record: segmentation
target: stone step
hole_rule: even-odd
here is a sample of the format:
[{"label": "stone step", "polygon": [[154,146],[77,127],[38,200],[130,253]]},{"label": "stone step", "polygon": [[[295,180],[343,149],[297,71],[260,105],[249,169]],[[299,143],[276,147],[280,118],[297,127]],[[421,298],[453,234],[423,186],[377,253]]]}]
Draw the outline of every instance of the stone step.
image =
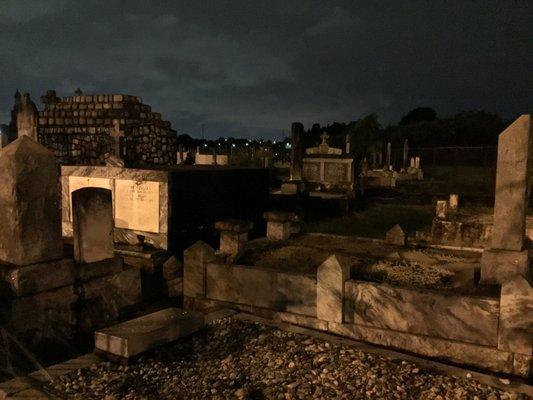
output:
[{"label": "stone step", "polygon": [[205,325],[204,316],[201,312],[191,311],[175,308],[168,308],[134,319],[130,320],[108,328],[101,330],[95,332],[95,346],[96,350],[111,355],[127,359],[159,346],[176,340],[199,330]]}]

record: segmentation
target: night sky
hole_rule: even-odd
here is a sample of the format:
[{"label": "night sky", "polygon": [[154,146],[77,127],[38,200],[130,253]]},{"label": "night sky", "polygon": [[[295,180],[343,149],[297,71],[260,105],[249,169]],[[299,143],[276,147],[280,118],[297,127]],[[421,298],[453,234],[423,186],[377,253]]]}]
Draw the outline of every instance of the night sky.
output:
[{"label": "night sky", "polygon": [[284,0],[206,1],[0,0],[0,123],[8,123],[15,89],[30,92],[38,107],[43,108],[38,98],[48,89],[54,89],[62,96],[71,95],[78,86],[86,93],[121,93],[138,95],[171,122],[176,131],[199,137],[203,124],[207,137],[232,136],[281,138],[283,129],[288,135],[291,121],[301,121],[308,127],[315,122],[352,121],[370,113],[377,113],[382,124],[396,123],[411,108],[430,105],[441,117],[465,110],[482,109],[510,118],[531,111],[533,100],[533,1],[304,1]]}]

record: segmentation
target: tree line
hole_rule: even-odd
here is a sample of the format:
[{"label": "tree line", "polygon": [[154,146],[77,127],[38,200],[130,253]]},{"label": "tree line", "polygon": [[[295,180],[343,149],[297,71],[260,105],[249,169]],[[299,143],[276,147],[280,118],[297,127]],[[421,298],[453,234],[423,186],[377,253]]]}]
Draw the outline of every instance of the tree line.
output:
[{"label": "tree line", "polygon": [[320,136],[325,130],[328,134],[330,147],[344,147],[348,135],[351,145],[351,153],[357,156],[365,155],[387,142],[391,142],[393,147],[401,147],[407,138],[410,148],[419,147],[491,146],[497,145],[498,136],[510,122],[505,120],[499,116],[485,111],[472,111],[462,112],[450,117],[439,118],[434,110],[423,106],[410,111],[402,117],[398,124],[384,127],[380,123],[376,114],[370,114],[358,120],[347,123],[335,123],[325,126],[315,124],[304,134],[304,143],[306,147],[314,146],[320,142]]}]

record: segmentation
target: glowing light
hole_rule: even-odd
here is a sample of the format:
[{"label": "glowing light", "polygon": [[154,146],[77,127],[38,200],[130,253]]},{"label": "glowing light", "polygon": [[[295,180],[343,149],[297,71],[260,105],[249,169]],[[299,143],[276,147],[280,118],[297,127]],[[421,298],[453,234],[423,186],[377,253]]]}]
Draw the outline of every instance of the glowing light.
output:
[{"label": "glowing light", "polygon": [[234,144],[232,144],[232,147],[236,147],[236,145]]}]

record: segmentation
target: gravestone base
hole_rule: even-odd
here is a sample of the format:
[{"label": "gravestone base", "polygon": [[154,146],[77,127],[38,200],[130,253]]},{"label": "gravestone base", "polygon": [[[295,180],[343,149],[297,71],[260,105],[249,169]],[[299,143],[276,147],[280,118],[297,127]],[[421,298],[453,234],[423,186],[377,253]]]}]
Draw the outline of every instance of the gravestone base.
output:
[{"label": "gravestone base", "polygon": [[96,327],[100,327],[129,313],[137,305],[142,302],[142,292],[140,270],[137,268],[129,268],[106,275],[97,277],[93,279],[83,282],[80,287],[80,296],[78,304],[78,326],[81,331],[90,331]]},{"label": "gravestone base", "polygon": [[115,257],[95,262],[89,263],[76,264],[76,269],[77,279],[83,282],[100,277],[120,273],[124,268],[124,261],[122,257]]},{"label": "gravestone base", "polygon": [[10,291],[13,296],[18,297],[48,291],[73,284],[75,279],[75,266],[73,260],[67,259],[60,259],[62,260],[52,261],[24,266],[18,266],[5,270],[0,273],[10,288]]},{"label": "gravestone base", "polygon": [[530,259],[528,250],[520,251],[516,251],[493,249],[487,249],[482,253],[481,266],[481,278],[480,282],[484,284],[501,284],[510,278],[515,275],[520,275],[530,281]]},{"label": "gravestone base", "polygon": [[281,188],[281,192],[282,194],[293,195],[299,194],[303,192],[305,188],[304,182],[300,181],[288,181],[290,182],[286,182],[282,183]]}]

